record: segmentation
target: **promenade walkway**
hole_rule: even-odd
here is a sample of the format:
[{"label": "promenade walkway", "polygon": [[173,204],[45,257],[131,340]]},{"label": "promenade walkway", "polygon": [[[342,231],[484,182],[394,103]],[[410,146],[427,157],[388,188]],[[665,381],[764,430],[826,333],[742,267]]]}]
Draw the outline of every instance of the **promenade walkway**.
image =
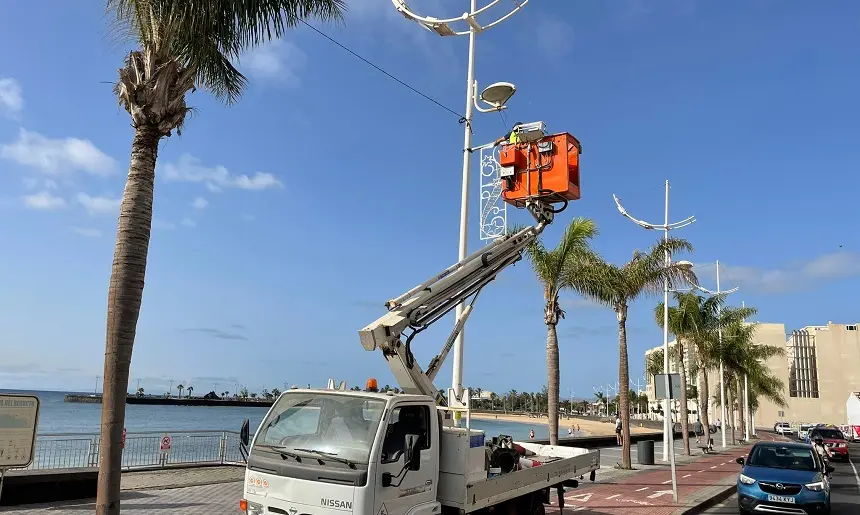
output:
[{"label": "promenade walkway", "polygon": [[[567,491],[564,513],[559,514],[554,491],[551,497],[554,504],[547,507],[547,515],[598,515],[676,515],[684,512],[686,506],[695,504],[734,483],[738,469],[735,458],[746,453],[748,446],[730,448],[713,455],[703,455],[697,449],[694,456],[676,455],[680,503],[672,503],[669,466],[661,463],[650,466],[634,465],[638,469],[632,471],[615,469],[612,462],[618,459],[618,448],[602,449],[602,468],[598,472],[596,482],[582,481],[579,488]],[[122,507],[124,512],[164,515],[186,515],[204,513],[214,515],[239,515],[238,502],[242,497],[244,468],[236,467],[218,467],[123,473]],[[44,515],[61,512],[65,515],[91,514],[94,509],[93,499],[80,501],[6,508],[7,512],[17,515]]]}]

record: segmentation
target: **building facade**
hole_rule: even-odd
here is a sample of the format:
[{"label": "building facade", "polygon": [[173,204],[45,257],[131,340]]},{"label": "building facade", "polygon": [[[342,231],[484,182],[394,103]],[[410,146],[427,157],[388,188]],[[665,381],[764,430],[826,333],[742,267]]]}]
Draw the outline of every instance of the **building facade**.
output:
[{"label": "building facade", "polygon": [[[822,326],[809,326],[787,333],[783,323],[757,323],[754,339],[758,343],[785,348],[785,356],[770,358],[765,366],[784,384],[784,397],[788,406],[782,407],[764,398],[759,398],[759,407],[752,416],[756,426],[766,428],[778,421],[786,421],[794,425],[802,423],[820,423],[845,424],[847,420],[846,399],[852,392],[860,391],[860,324],[835,324],[830,322]],[[708,374],[709,400],[709,419],[713,422],[721,418],[718,371],[710,370]],[[685,368],[688,384],[699,387],[698,378],[691,374],[690,362],[692,357],[685,345]],[[660,403],[655,401],[653,377],[646,377],[646,390],[651,408],[656,408]],[[693,413],[697,408],[693,400],[687,400],[692,422],[697,418]],[[732,416],[728,416],[729,423],[739,424],[739,414],[735,412]],[[646,365],[651,353],[663,347],[659,346],[645,352]],[[677,373],[677,364],[670,359],[670,373]],[[676,341],[672,341],[669,348],[674,347]]]},{"label": "building facade", "polygon": [[756,414],[757,426],[767,427],[778,421],[787,421],[793,424],[807,423],[847,424],[846,400],[851,392],[860,391],[860,324],[836,324],[829,322],[822,326],[809,326],[790,332],[785,341],[786,357],[769,359],[767,366],[779,378],[785,382],[786,407],[780,407],[762,398]]}]

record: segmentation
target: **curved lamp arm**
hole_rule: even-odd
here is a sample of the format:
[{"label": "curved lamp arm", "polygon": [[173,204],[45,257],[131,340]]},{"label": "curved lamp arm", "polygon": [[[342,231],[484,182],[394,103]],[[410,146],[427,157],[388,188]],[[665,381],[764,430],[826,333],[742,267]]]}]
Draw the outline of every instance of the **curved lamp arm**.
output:
[{"label": "curved lamp arm", "polygon": [[635,218],[629,214],[620,202],[620,199],[613,193],[613,198],[616,204],[617,208],[621,215],[627,218],[638,225],[649,230],[659,229],[664,230],[675,230],[689,225],[695,222],[695,216],[691,216],[681,221],[668,224],[654,224]]},{"label": "curved lamp arm", "polygon": [[[444,19],[438,19],[419,15],[411,10],[404,0],[392,0],[395,9],[408,19],[415,21],[429,30],[436,26],[461,22],[466,22],[477,32],[489,29],[510,17],[524,7],[530,0],[525,0],[521,3],[515,5],[507,14],[485,26],[480,26],[474,18],[483,13],[498,3],[501,0],[491,0],[489,4],[471,13],[465,13],[459,17]],[[470,34],[470,30],[462,31],[451,31],[448,35],[454,35],[461,36]]]}]

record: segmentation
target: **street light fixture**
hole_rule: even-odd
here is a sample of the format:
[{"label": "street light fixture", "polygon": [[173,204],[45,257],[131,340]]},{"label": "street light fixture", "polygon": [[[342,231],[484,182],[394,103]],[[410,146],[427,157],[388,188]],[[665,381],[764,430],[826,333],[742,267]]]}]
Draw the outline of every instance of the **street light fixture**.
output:
[{"label": "street light fixture", "polygon": [[[668,399],[671,395],[668,336],[669,324],[668,320],[669,298],[669,281],[665,278],[663,291],[664,295],[663,310],[663,349],[665,386],[667,398],[664,402],[664,435],[663,460],[668,460],[670,464],[673,501],[678,502],[677,483],[674,450],[674,443],[673,426],[671,414],[671,407]],[[664,241],[669,240],[669,231],[685,227],[695,222],[695,216],[691,216],[678,222],[669,223],[669,181],[665,180],[665,199],[664,224],[655,224],[634,218],[621,204],[617,196],[613,194],[613,198],[620,213],[625,217],[647,230],[659,229],[664,231]],[[664,255],[664,263],[666,267],[671,265],[671,255],[667,250]],[[678,262],[686,268],[692,268],[693,264],[687,260]]]},{"label": "street light fixture", "polygon": [[[494,83],[481,93],[481,100],[491,106],[490,110],[482,108],[477,104],[477,84],[475,78],[475,44],[477,34],[485,31],[501,23],[522,9],[530,0],[514,3],[512,8],[504,15],[489,23],[482,25],[476,19],[502,0],[491,0],[484,6],[478,9],[477,0],[470,0],[470,10],[457,17],[444,19],[420,15],[411,10],[405,0],[392,0],[395,9],[408,19],[441,36],[469,36],[469,42],[467,70],[465,115],[462,121],[464,126],[464,142],[463,146],[461,205],[459,236],[459,261],[467,257],[468,227],[469,183],[472,147],[472,127],[473,107],[481,113],[504,110],[504,104],[515,93],[515,87],[509,83]],[[461,327],[454,341],[452,387],[458,399],[462,396],[462,372],[464,332]],[[459,303],[455,311],[455,328],[459,325],[463,315],[464,303]],[[462,30],[456,30],[453,26],[458,23],[464,25]]]}]

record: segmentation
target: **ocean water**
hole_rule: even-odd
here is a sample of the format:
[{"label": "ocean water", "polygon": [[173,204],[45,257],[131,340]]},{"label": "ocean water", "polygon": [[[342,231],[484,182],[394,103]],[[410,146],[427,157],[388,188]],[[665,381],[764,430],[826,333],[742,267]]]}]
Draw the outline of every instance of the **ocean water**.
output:
[{"label": "ocean water", "polygon": [[[268,409],[259,407],[235,407],[126,405],[126,427],[128,433],[203,430],[239,430],[244,420],[249,418],[252,431],[257,429]],[[24,393],[38,396],[41,404],[38,430],[39,434],[68,433],[98,433],[100,429],[101,404],[70,403],[64,401],[64,394],[78,392],[20,391],[0,390],[0,393]],[[536,439],[548,438],[548,427],[544,424],[531,424],[491,420],[478,420],[472,419],[472,428],[484,430],[487,436],[506,434],[518,439],[528,439],[529,429],[534,430]]]}]

